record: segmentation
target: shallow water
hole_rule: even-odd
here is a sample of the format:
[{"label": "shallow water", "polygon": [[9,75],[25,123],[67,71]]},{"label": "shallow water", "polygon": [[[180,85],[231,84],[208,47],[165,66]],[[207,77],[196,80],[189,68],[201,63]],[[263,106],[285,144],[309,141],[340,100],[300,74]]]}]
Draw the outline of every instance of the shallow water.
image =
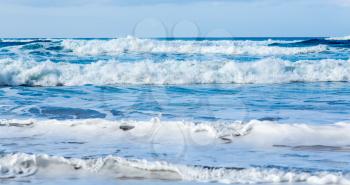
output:
[{"label": "shallow water", "polygon": [[202,39],[141,39],[129,37],[116,39],[3,39],[0,43],[0,151],[0,182],[6,184],[102,184],[122,183],[135,184],[167,184],[171,183],[190,184],[206,183],[255,184],[287,183],[292,184],[349,184],[350,178],[350,90],[349,85],[350,75],[349,48],[350,42],[346,40],[339,41],[320,38]]}]

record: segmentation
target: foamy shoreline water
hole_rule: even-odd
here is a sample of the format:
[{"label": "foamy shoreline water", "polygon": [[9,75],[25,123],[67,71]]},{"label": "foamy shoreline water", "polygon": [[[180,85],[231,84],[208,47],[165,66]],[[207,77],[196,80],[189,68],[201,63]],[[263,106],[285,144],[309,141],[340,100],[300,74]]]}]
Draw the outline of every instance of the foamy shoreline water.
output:
[{"label": "foamy shoreline water", "polygon": [[[109,156],[104,158],[80,160],[82,159],[70,159],[59,157],[44,155],[31,155],[20,153],[19,154],[7,155],[0,158],[0,163],[2,168],[1,179],[18,178],[35,175],[44,176],[64,176],[76,173],[83,177],[90,175],[88,173],[111,176],[115,178],[136,179],[147,179],[196,181],[199,182],[216,182],[226,184],[245,184],[268,183],[284,183],[305,182],[309,184],[335,184],[344,185],[350,183],[349,174],[318,172],[310,173],[296,170],[286,171],[279,169],[270,168],[265,169],[261,168],[251,168],[245,169],[237,168],[205,167],[197,166],[175,165],[160,161],[151,162],[144,160],[127,160],[122,158]],[[52,168],[56,171],[51,171]]]}]

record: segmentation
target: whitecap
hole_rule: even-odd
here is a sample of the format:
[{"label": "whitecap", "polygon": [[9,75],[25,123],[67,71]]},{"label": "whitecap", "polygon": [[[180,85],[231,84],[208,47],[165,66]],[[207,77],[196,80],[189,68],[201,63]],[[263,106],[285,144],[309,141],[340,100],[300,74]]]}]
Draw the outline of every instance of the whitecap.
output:
[{"label": "whitecap", "polygon": [[326,40],[338,40],[343,41],[350,40],[350,34],[349,36],[339,37],[334,37],[326,38]]},{"label": "whitecap", "polygon": [[334,172],[320,171],[311,172],[300,170],[293,170],[274,168],[246,168],[224,167],[193,166],[181,164],[174,164],[163,161],[131,160],[119,157],[111,156],[93,159],[66,158],[58,156],[51,156],[44,154],[39,155],[20,153],[8,154],[0,157],[0,178],[14,178],[34,175],[42,177],[48,176],[61,178],[68,175],[85,176],[92,175],[109,177],[113,178],[130,179],[149,179],[187,181],[204,182],[215,182],[227,184],[250,184],[273,183],[297,183],[320,184],[325,184],[344,185],[350,183],[350,175],[346,174]]},{"label": "whitecap", "polygon": [[156,62],[147,60],[136,62],[100,61],[89,64],[56,63],[49,61],[43,62],[27,61],[8,59],[0,59],[0,85],[5,86],[17,86],[21,85],[32,86],[74,86],[90,84],[97,85],[139,84],[156,84],[160,85],[175,84],[179,85],[184,84],[229,84],[240,83],[244,84],[251,83],[279,83],[302,82],[337,82],[341,81],[348,82],[350,79],[350,61],[346,60],[333,60],[333,59],[302,61],[292,62],[274,58],[268,58],[253,62],[217,61],[179,61],[169,60],[162,62]]},{"label": "whitecap", "polygon": [[242,40],[224,41],[191,41],[177,40],[173,41],[145,39],[141,39],[128,36],[130,37],[107,40],[71,40],[67,39],[62,41],[62,45],[65,49],[73,51],[74,54],[82,56],[87,55],[116,55],[127,52],[136,53],[170,53],[193,54],[215,54],[238,55],[256,55],[261,56],[284,55],[291,55],[313,53],[319,53],[327,50],[327,46],[321,45],[309,47],[285,47],[269,46],[267,45],[276,42],[284,43],[288,41],[267,40],[261,41]]}]

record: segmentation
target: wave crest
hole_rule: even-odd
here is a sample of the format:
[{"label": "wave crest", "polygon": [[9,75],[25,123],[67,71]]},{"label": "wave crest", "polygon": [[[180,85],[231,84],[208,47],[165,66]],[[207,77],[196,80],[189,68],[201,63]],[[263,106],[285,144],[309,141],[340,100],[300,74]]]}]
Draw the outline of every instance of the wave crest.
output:
[{"label": "wave crest", "polygon": [[[63,132],[66,137],[69,132],[87,140],[95,139],[103,136],[105,140],[127,139],[147,136],[152,137],[156,135],[164,140],[168,138],[177,138],[171,142],[177,143],[182,139],[189,139],[184,137],[184,133],[190,136],[192,140],[197,141],[223,141],[223,143],[228,143],[267,147],[289,147],[293,149],[299,149],[322,150],[333,149],[336,151],[348,151],[350,138],[350,123],[339,123],[328,125],[287,124],[280,124],[276,122],[252,120],[248,122],[231,122],[227,123],[217,122],[197,122],[175,121],[162,121],[156,118],[149,121],[111,121],[103,119],[69,120],[64,121],[52,120],[6,120],[0,121],[0,133],[11,138],[12,134],[7,134],[11,128],[7,127],[20,127],[31,128],[30,130],[33,135],[46,132],[50,135],[60,136]],[[87,127],[92,129],[86,129]]]},{"label": "wave crest", "polygon": [[154,62],[149,60],[137,62],[100,61],[95,63],[87,64],[57,63],[48,61],[44,62],[25,61],[8,59],[4,59],[0,60],[0,85],[5,86],[16,86],[20,85],[33,86],[70,86],[91,84],[98,85],[133,84],[158,84],[162,85],[169,84],[221,84],[244,83],[284,83],[295,82],[350,81],[350,61],[338,60],[303,61],[293,62],[271,58],[260,60],[261,61],[244,63],[229,61],[225,62],[195,61],[174,61]]},{"label": "wave crest", "polygon": [[41,175],[47,175],[51,173],[65,175],[70,174],[90,174],[111,176],[115,178],[142,179],[180,180],[203,182],[216,182],[228,184],[255,184],[259,183],[304,182],[311,184],[349,184],[350,180],[348,174],[337,173],[333,172],[307,172],[295,170],[286,170],[275,168],[235,168],[196,166],[173,164],[161,161],[131,160],[123,158],[110,156],[96,159],[86,159],[68,158],[44,155],[32,155],[21,153],[11,154],[0,157],[0,163],[1,169],[0,174],[0,178],[14,178],[22,176]]},{"label": "wave crest", "polygon": [[133,37],[122,38],[109,40],[63,40],[62,44],[65,49],[72,50],[77,55],[101,55],[105,54],[112,55],[116,55],[127,52],[146,53],[170,53],[193,54],[215,54],[238,55],[257,55],[261,56],[284,55],[290,55],[322,52],[327,50],[326,46],[322,45],[307,47],[290,48],[286,47],[278,47],[268,46],[267,44],[273,42],[271,41],[183,41],[179,40],[175,41],[153,40],[149,39],[141,39]]},{"label": "wave crest", "polygon": [[349,36],[339,37],[334,37],[326,38],[326,40],[341,40],[345,41],[346,40],[350,40],[350,34]]}]

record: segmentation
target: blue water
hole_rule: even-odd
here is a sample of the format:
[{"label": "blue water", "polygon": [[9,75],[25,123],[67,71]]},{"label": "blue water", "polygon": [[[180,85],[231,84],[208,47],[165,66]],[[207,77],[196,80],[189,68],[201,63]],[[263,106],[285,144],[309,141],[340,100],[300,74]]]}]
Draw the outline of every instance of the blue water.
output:
[{"label": "blue water", "polygon": [[[301,184],[346,184],[350,182],[350,95],[350,40],[329,40],[325,38],[259,38],[141,39],[128,37],[116,39],[0,39],[0,183],[15,184],[27,183],[38,184],[58,184],[63,183],[77,184],[106,183],[165,184],[170,183],[193,184],[199,183],[264,184],[278,183]],[[95,160],[102,160],[104,165],[100,165]],[[148,161],[141,165],[140,160]],[[123,126],[129,126],[124,131]]]}]

